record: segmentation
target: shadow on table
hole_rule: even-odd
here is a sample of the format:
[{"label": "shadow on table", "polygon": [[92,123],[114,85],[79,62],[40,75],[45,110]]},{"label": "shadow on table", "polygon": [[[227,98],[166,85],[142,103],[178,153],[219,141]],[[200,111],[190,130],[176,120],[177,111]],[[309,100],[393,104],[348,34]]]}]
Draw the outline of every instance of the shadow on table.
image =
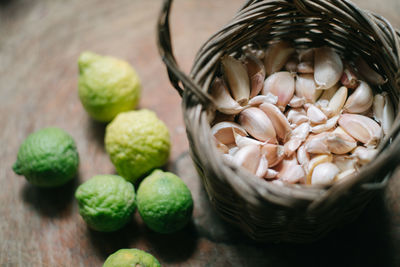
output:
[{"label": "shadow on table", "polygon": [[79,186],[80,176],[79,172],[76,177],[64,185],[59,187],[51,188],[42,188],[34,186],[27,182],[23,187],[21,191],[22,198],[25,203],[33,207],[39,213],[44,216],[55,218],[62,218],[69,217],[72,213],[72,208],[74,195],[76,188]]},{"label": "shadow on table", "polygon": [[100,122],[94,120],[88,116],[87,118],[88,120],[87,132],[89,140],[94,140],[99,144],[101,148],[105,151],[104,139],[105,137],[105,131],[107,124],[108,123],[104,123]]}]

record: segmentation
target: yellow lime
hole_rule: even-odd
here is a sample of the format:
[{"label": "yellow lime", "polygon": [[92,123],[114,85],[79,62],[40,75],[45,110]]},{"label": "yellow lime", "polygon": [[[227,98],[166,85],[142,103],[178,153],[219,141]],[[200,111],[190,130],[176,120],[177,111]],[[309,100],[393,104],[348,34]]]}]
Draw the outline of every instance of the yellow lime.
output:
[{"label": "yellow lime", "polygon": [[160,263],[155,257],[148,253],[144,251],[137,249],[121,249],[116,252],[112,254],[108,257],[104,263],[103,267],[161,267]]}]

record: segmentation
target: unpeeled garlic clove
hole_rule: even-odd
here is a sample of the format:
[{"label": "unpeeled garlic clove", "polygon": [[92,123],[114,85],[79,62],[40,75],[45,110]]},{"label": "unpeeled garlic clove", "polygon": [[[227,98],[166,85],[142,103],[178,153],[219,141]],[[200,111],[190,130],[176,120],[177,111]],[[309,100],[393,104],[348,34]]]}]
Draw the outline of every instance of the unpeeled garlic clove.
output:
[{"label": "unpeeled garlic clove", "polygon": [[229,153],[229,149],[228,146],[219,141],[218,139],[213,136],[213,139],[218,150],[219,151],[223,154]]},{"label": "unpeeled garlic clove", "polygon": [[349,179],[349,178],[357,173],[356,169],[348,169],[348,170],[341,172],[335,177],[335,181],[341,181],[339,180]]},{"label": "unpeeled garlic clove", "polygon": [[319,154],[330,154],[330,151],[327,145],[326,141],[328,133],[329,132],[322,132],[322,133],[315,135],[310,135],[305,142],[305,149],[308,153]]},{"label": "unpeeled garlic clove", "polygon": [[305,122],[309,122],[309,118],[308,118],[304,109],[302,109],[296,108],[298,109],[292,108],[294,109],[290,109],[287,113],[287,118],[290,124],[296,125],[296,127],[302,123]]},{"label": "unpeeled garlic clove", "polygon": [[261,155],[261,158],[258,166],[255,173],[256,176],[262,178],[267,174],[269,165],[268,162],[267,157],[266,159],[265,155]]},{"label": "unpeeled garlic clove", "polygon": [[346,87],[342,86],[343,87],[340,87],[332,97],[330,100],[327,108],[328,112],[327,112],[329,117],[331,117],[340,114],[341,111],[346,101],[348,91]]},{"label": "unpeeled garlic clove", "polygon": [[340,84],[338,83],[328,89],[324,90],[323,91],[321,95],[316,102],[316,105],[319,107],[323,107],[327,108],[330,100],[336,93],[340,86]]},{"label": "unpeeled garlic clove", "polygon": [[327,116],[318,108],[314,105],[311,105],[307,110],[307,116],[313,124],[322,124],[326,122],[327,120]]},{"label": "unpeeled garlic clove", "polygon": [[311,184],[320,185],[327,185],[332,183],[335,179],[335,178],[339,173],[339,169],[335,164],[328,162],[320,164],[316,166],[312,174],[311,180]]},{"label": "unpeeled garlic clove", "polygon": [[239,112],[243,110],[243,107],[239,105],[239,103],[234,100],[231,96],[228,89],[223,80],[217,77],[216,77],[212,85],[210,94],[216,106],[216,109],[221,112],[227,114],[236,114],[241,113]]},{"label": "unpeeled garlic clove", "polygon": [[268,169],[265,175],[264,176],[265,179],[271,179],[276,178],[279,172],[275,171],[277,170],[272,169]]},{"label": "unpeeled garlic clove", "polygon": [[373,105],[373,118],[378,122],[382,124],[383,112],[383,111],[385,104],[385,96],[384,98],[383,94],[377,94],[374,96]]},{"label": "unpeeled garlic clove", "polygon": [[299,62],[296,56],[292,56],[286,63],[285,66],[285,70],[289,71],[289,72],[293,73],[297,71],[297,66],[299,63]]},{"label": "unpeeled garlic clove", "polygon": [[249,53],[247,53],[245,57],[244,63],[247,69],[247,71],[250,81],[250,98],[257,96],[262,89],[265,78],[266,73],[265,72],[265,68],[263,62],[255,56]]},{"label": "unpeeled garlic clove", "polygon": [[301,98],[295,95],[293,95],[293,96],[289,103],[287,104],[291,107],[294,108],[298,108],[302,107],[305,103],[305,99],[303,98]]},{"label": "unpeeled garlic clove", "polygon": [[274,169],[279,172],[277,176],[279,179],[287,183],[291,183],[292,184],[300,182],[304,182],[305,178],[305,173],[303,169],[297,162],[297,160],[287,159],[289,160],[285,159]]},{"label": "unpeeled garlic clove", "polygon": [[225,55],[221,60],[222,67],[224,75],[228,83],[231,92],[234,99],[241,105],[247,104],[250,94],[250,84],[249,79],[246,68],[242,62],[229,55]]},{"label": "unpeeled garlic clove", "polygon": [[310,161],[310,156],[305,149],[305,147],[306,146],[302,145],[298,148],[297,153],[297,157],[298,163],[304,167],[307,166]]},{"label": "unpeeled garlic clove", "polygon": [[329,132],[325,141],[330,152],[336,154],[345,154],[349,152],[354,149],[357,145],[357,142],[340,127],[339,127],[330,133]]},{"label": "unpeeled garlic clove", "polygon": [[337,115],[327,120],[326,123],[318,125],[312,127],[311,131],[315,134],[319,134],[330,130],[334,128],[336,125],[338,121],[339,117],[339,115]]},{"label": "unpeeled garlic clove", "polygon": [[354,157],[356,158],[358,163],[361,164],[365,164],[371,162],[375,157],[378,151],[377,149],[371,148],[367,148],[362,146],[358,146],[353,150],[352,157]]},{"label": "unpeeled garlic clove", "polygon": [[351,136],[355,139],[363,143],[367,146],[376,146],[380,140],[382,136],[382,130],[378,123],[372,119],[362,115],[354,114],[342,114],[338,121],[339,125]]},{"label": "unpeeled garlic clove", "polygon": [[293,96],[295,88],[295,81],[293,76],[289,72],[283,71],[281,72],[277,72],[271,75],[265,80],[263,90],[261,94],[266,95],[269,93],[278,96],[277,106],[284,109],[289,102]]},{"label": "unpeeled garlic clove", "polygon": [[233,163],[238,166],[242,166],[243,167],[250,172],[250,173],[255,174],[259,165],[260,159],[261,158],[260,147],[258,146],[250,145],[241,148],[237,151],[233,157]]},{"label": "unpeeled garlic clove", "polygon": [[255,139],[244,136],[241,135],[235,132],[234,133],[235,143],[237,147],[241,148],[245,146],[252,145],[256,145],[261,146],[265,143],[259,141]]},{"label": "unpeeled garlic clove", "polygon": [[270,93],[265,94],[267,95],[258,95],[254,97],[249,100],[248,104],[252,106],[257,106],[261,104],[266,103],[276,104],[278,100],[278,97]]},{"label": "unpeeled garlic clove", "polygon": [[251,107],[242,111],[239,116],[239,123],[249,134],[255,138],[260,141],[269,142],[273,143],[276,142],[276,134],[275,130],[271,121],[268,117],[261,109],[255,107]]},{"label": "unpeeled garlic clove", "polygon": [[366,82],[362,81],[361,80],[359,85],[353,93],[348,98],[344,106],[343,110],[350,113],[361,113],[366,111],[372,106],[373,102],[373,98],[374,98],[372,90]]},{"label": "unpeeled garlic clove", "polygon": [[340,170],[342,172],[352,169],[356,169],[357,167],[357,159],[355,159],[355,157],[347,155],[334,155],[333,160],[333,162]]},{"label": "unpeeled garlic clove", "polygon": [[395,116],[394,109],[388,93],[384,92],[383,95],[385,102],[382,113],[382,117],[381,124],[384,134],[388,134],[391,129],[394,122]]},{"label": "unpeeled garlic clove", "polygon": [[340,80],[343,85],[349,89],[355,89],[358,87],[359,83],[358,79],[355,74],[349,66],[346,66],[344,69],[343,73]]},{"label": "unpeeled garlic clove", "polygon": [[297,71],[298,73],[307,74],[313,74],[314,72],[314,66],[312,62],[308,61],[303,61],[305,62],[300,62],[297,66]]},{"label": "unpeeled garlic clove", "polygon": [[305,167],[306,175],[306,182],[307,184],[311,184],[311,180],[312,174],[316,166],[317,166],[323,163],[332,162],[333,157],[331,156],[333,155],[329,155],[323,154],[325,155],[319,155],[312,158],[307,165],[306,169]]},{"label": "unpeeled garlic clove", "polygon": [[355,61],[355,66],[357,69],[359,75],[369,83],[375,85],[382,85],[384,84],[388,81],[385,79],[379,74],[370,67],[365,60],[360,57]]},{"label": "unpeeled garlic clove", "polygon": [[274,144],[264,144],[261,148],[261,154],[266,156],[267,162],[268,160],[269,167],[273,167],[280,163],[283,160],[284,156],[284,150],[283,146]]},{"label": "unpeeled garlic clove", "polygon": [[309,124],[307,123],[302,123],[302,124],[295,128],[292,132],[289,138],[289,139],[284,145],[285,154],[288,156],[291,156],[307,138],[310,132],[311,128]]},{"label": "unpeeled garlic clove", "polygon": [[280,71],[291,56],[295,51],[294,47],[288,42],[284,41],[278,41],[278,42],[271,44],[267,49],[265,53],[264,60],[264,64],[266,72],[268,76],[276,72]]},{"label": "unpeeled garlic clove", "polygon": [[243,136],[246,136],[247,134],[244,128],[239,125],[239,124],[232,122],[219,122],[212,127],[211,130],[212,135],[221,143],[226,145],[233,144],[235,141],[234,135],[234,131],[239,134]]},{"label": "unpeeled garlic clove", "polygon": [[268,117],[271,121],[273,125],[277,135],[281,140],[285,140],[287,136],[291,133],[292,129],[291,131],[290,125],[287,119],[284,115],[280,110],[279,108],[272,104],[268,103],[264,103],[259,106],[259,107]]},{"label": "unpeeled garlic clove", "polygon": [[314,79],[318,89],[328,89],[336,84],[340,80],[343,70],[343,65],[342,61],[340,57],[332,48],[328,47],[315,48],[314,65]]},{"label": "unpeeled garlic clove", "polygon": [[323,90],[317,90],[313,75],[311,74],[299,74],[296,79],[295,86],[296,97],[297,96],[303,98],[309,103],[315,103],[318,98],[321,94]]}]

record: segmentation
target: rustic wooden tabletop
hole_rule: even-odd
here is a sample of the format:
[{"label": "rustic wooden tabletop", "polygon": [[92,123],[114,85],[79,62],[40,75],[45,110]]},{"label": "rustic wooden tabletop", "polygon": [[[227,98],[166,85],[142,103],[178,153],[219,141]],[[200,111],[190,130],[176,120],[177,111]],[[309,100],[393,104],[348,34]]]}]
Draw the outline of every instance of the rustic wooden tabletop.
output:
[{"label": "rustic wooden tabletop", "polygon": [[[142,1],[134,0],[102,1],[98,0],[42,1],[16,0],[0,0],[0,230],[0,266],[101,266],[107,256],[120,248],[138,248],[146,250],[158,258],[163,266],[400,266],[400,172],[395,174],[384,194],[374,200],[356,222],[335,231],[322,240],[310,245],[272,244],[256,244],[246,238],[238,231],[220,220],[212,210],[188,154],[188,145],[181,113],[179,96],[171,87],[156,47],[156,22],[162,0]],[[143,84],[143,93],[139,107],[153,109],[170,129],[173,144],[168,169],[180,175],[191,189],[195,202],[193,221],[184,229],[174,235],[159,235],[147,229],[137,213],[131,223],[118,232],[106,234],[96,232],[87,228],[79,215],[73,194],[78,185],[96,174],[116,173],[105,151],[103,142],[105,126],[91,120],[82,108],[77,95],[77,58],[84,49],[125,59],[137,69]],[[50,125],[61,127],[70,133],[76,140],[81,160],[79,174],[74,181],[61,188],[52,190],[38,189],[28,184],[23,177],[16,176],[11,169],[20,144],[29,133]],[[196,51],[206,39],[228,21],[242,4],[243,0],[175,0],[172,12],[172,35],[177,59],[184,70],[189,71]],[[400,28],[400,0],[356,0],[359,6],[383,15],[396,27]]]}]

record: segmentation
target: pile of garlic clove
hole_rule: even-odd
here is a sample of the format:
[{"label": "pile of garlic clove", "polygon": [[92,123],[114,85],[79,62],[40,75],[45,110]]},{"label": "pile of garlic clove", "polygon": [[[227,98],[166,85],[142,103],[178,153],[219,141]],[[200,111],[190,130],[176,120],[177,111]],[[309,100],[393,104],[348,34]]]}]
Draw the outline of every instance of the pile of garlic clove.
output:
[{"label": "pile of garlic clove", "polygon": [[240,166],[249,172],[267,181],[280,185],[287,184],[328,185],[356,174],[364,164],[368,163],[375,157],[380,140],[389,132],[394,120],[394,109],[387,92],[375,94],[370,86],[382,85],[385,81],[382,76],[373,70],[361,58],[350,64],[346,62],[331,48],[325,47],[297,50],[287,41],[279,41],[269,46],[265,52],[246,47],[239,59],[226,55],[221,60],[222,77],[216,77],[210,87],[209,92],[215,103],[217,110],[211,129],[216,146],[225,160],[236,166]]}]

